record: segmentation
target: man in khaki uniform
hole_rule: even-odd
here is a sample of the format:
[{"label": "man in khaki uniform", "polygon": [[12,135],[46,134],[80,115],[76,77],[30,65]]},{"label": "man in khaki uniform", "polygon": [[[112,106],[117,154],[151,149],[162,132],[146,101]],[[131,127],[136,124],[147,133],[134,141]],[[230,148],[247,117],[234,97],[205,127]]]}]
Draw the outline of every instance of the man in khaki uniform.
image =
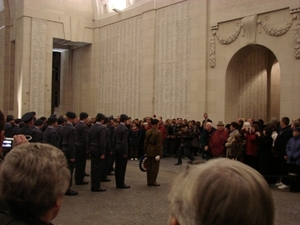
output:
[{"label": "man in khaki uniform", "polygon": [[162,137],[161,133],[158,129],[158,122],[159,122],[156,118],[151,121],[152,128],[147,131],[145,136],[144,147],[147,157],[147,180],[148,186],[160,186],[160,184],[156,183],[156,179],[158,174],[160,161],[160,157],[162,153]]}]

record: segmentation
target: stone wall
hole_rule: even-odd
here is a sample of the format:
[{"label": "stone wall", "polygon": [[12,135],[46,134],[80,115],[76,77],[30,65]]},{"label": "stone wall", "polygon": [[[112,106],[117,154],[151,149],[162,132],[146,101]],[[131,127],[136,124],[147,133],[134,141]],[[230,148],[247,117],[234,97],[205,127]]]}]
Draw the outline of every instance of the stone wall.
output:
[{"label": "stone wall", "polygon": [[[53,41],[59,41],[68,50],[62,54],[62,96],[60,110],[62,115],[67,110],[86,111],[93,115],[99,112],[116,115],[126,113],[133,117],[142,117],[154,114],[160,115],[164,118],[181,117],[201,120],[203,112],[207,112],[213,121],[221,120],[228,122],[241,116],[258,117],[288,116],[292,118],[299,117],[299,94],[300,86],[299,39],[300,17],[298,0],[246,0],[242,2],[237,0],[170,0],[166,1],[150,0],[134,1],[118,14],[110,10],[102,17],[94,7],[98,0],[42,1],[29,0],[23,1],[14,1],[2,0],[0,3],[7,3],[9,10],[5,13],[0,10],[0,27],[5,23],[10,26],[0,29],[0,96],[9,95],[6,101],[0,99],[0,106],[5,112],[19,116],[28,111],[37,111],[40,115],[49,115],[51,108],[51,74]],[[268,64],[268,58],[264,57],[264,52],[251,53],[256,44],[273,53],[277,61],[276,66],[252,68],[250,64],[263,65]],[[244,60],[236,58],[238,51],[249,45]],[[9,77],[10,85],[2,86]],[[280,97],[278,102],[275,97],[270,99],[270,95]],[[265,73],[273,76],[266,78]],[[270,113],[273,107],[277,109]],[[246,105],[247,100],[252,104]]]}]

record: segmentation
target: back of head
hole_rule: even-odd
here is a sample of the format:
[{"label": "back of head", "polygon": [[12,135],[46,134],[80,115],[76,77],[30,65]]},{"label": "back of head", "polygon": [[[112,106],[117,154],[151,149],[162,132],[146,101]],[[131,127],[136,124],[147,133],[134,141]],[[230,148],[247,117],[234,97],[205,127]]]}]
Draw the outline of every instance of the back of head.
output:
[{"label": "back of head", "polygon": [[63,196],[68,188],[70,176],[65,156],[60,150],[51,145],[38,143],[33,143],[31,144],[24,144],[16,147],[8,153],[1,167],[0,176],[0,195],[8,204],[12,213],[13,213],[19,216],[39,217],[52,208],[57,198]]},{"label": "back of head", "polygon": [[125,114],[121,114],[120,117],[120,121],[123,122],[124,122],[130,118]]},{"label": "back of head", "polygon": [[62,117],[59,117],[57,121],[59,125],[61,125],[67,121]]},{"label": "back of head", "polygon": [[291,120],[287,117],[283,117],[282,120],[282,121],[287,127],[289,125],[290,121]]},{"label": "back of head", "polygon": [[6,122],[9,122],[15,119],[14,118],[12,115],[7,115],[6,118]]},{"label": "back of head", "polygon": [[79,118],[80,116],[80,120],[83,120],[89,117],[88,113],[84,112],[81,112]]},{"label": "back of head", "polygon": [[214,159],[200,165],[189,167],[177,177],[171,191],[170,196],[171,205],[170,220],[176,218],[179,225],[215,225],[224,224],[237,225],[241,224],[246,225],[272,225],[274,220],[274,208],[273,201],[269,187],[265,180],[258,172],[246,165],[237,161],[226,159]]},{"label": "back of head", "polygon": [[239,126],[240,125],[236,122],[231,122],[231,124],[229,125],[232,125],[236,130]]}]

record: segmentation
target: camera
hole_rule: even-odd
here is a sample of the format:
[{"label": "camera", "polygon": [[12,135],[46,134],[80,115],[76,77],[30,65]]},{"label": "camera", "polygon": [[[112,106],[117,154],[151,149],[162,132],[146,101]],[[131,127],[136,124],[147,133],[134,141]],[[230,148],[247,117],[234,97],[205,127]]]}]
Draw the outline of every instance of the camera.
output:
[{"label": "camera", "polygon": [[12,149],[13,145],[13,138],[5,138],[3,142],[2,147],[4,150],[8,150]]},{"label": "camera", "polygon": [[2,151],[3,157],[13,148],[13,138],[5,138],[2,144],[2,145],[3,153]]}]

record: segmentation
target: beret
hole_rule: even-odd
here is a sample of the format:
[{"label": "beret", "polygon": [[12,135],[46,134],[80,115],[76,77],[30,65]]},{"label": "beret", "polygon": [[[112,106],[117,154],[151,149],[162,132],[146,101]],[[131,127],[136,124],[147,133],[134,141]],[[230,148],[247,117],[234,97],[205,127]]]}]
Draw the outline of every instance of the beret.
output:
[{"label": "beret", "polygon": [[155,125],[159,123],[159,120],[155,119],[154,118],[151,122],[152,125]]},{"label": "beret", "polygon": [[88,118],[89,114],[88,116],[88,113],[84,112],[81,112],[79,116],[81,119],[85,119]]},{"label": "beret", "polygon": [[31,121],[33,119],[34,115],[32,112],[27,112],[29,113],[25,113],[22,117],[22,119],[25,123]]}]

